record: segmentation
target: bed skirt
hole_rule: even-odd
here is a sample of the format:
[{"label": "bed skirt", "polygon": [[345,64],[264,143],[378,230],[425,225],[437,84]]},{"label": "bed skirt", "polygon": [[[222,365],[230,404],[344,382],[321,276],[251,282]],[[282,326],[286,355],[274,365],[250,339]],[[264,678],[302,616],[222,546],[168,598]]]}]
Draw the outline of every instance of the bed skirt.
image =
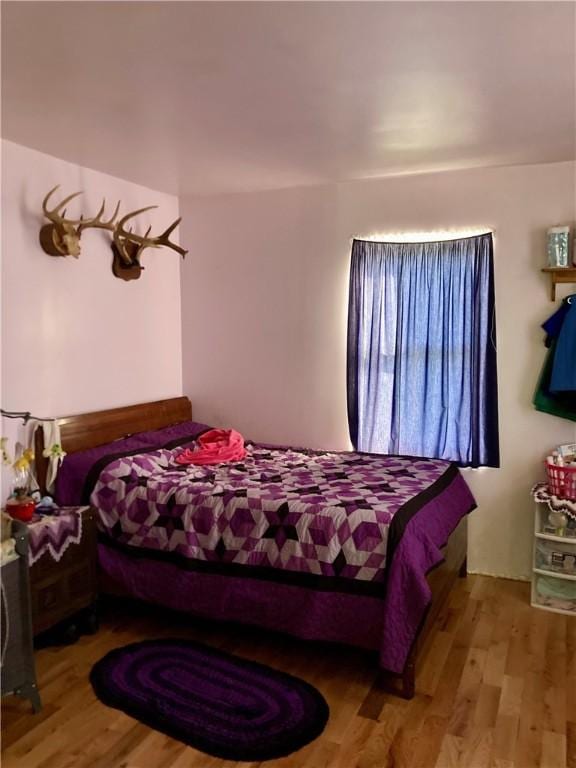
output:
[{"label": "bed skirt", "polygon": [[249,624],[284,633],[308,640],[320,640],[340,643],[378,651],[382,634],[383,600],[378,598],[333,592],[320,592],[302,587],[250,578],[239,578],[180,569],[177,565],[150,558],[134,558],[109,546],[101,541],[98,547],[103,591],[137,598],[175,610],[205,618]]}]

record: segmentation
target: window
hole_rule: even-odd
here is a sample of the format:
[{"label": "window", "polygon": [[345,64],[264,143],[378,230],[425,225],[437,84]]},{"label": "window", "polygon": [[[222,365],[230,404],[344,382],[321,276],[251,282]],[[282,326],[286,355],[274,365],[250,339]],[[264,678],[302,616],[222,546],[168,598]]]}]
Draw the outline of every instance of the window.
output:
[{"label": "window", "polygon": [[419,243],[389,243],[354,240],[351,259],[348,331],[348,414],[351,437],[355,450],[448,459],[466,466],[499,466],[496,352],[492,234],[454,240]]}]

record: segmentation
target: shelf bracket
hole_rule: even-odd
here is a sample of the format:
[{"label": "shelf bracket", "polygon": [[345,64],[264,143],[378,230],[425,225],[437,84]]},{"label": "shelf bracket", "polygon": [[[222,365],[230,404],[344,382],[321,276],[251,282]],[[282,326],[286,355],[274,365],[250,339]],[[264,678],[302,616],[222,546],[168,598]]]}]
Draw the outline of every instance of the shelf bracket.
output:
[{"label": "shelf bracket", "polygon": [[550,274],[550,296],[553,303],[556,299],[556,285],[561,284],[572,283],[576,284],[576,266],[572,267],[547,267],[542,269],[541,272]]}]

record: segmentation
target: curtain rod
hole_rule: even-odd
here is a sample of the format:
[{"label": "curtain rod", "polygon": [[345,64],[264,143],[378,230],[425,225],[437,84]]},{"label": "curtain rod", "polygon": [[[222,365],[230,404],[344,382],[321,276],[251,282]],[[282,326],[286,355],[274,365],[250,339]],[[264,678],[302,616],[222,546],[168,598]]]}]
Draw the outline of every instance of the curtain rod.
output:
[{"label": "curtain rod", "polygon": [[13,419],[21,419],[25,425],[31,420],[39,421],[44,422],[52,422],[57,420],[53,418],[47,418],[34,416],[29,411],[18,412],[8,411],[0,408],[0,412],[3,417]]},{"label": "curtain rod", "polygon": [[[398,245],[420,245],[447,242],[451,242],[458,240],[471,239],[488,235],[495,235],[497,231],[493,228],[488,228],[484,231],[463,230],[460,232],[456,231],[434,230],[418,232],[410,232],[409,230],[400,232],[379,232],[365,236],[355,235],[350,236],[350,244],[355,240],[363,242],[369,242]],[[420,239],[425,235],[432,236],[437,236],[433,239]],[[448,235],[445,237],[437,237],[440,235]],[[402,239],[409,236],[412,239]]]}]

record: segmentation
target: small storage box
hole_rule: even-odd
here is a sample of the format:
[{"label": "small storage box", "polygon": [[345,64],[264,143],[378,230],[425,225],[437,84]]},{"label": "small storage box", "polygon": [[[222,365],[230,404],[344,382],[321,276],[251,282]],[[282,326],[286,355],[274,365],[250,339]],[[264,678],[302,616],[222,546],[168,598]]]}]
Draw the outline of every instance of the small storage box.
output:
[{"label": "small storage box", "polygon": [[544,576],[540,574],[534,574],[535,579],[534,583],[533,602],[537,605],[543,606],[557,611],[576,614],[576,580],[561,579],[553,575],[549,576]]},{"label": "small storage box", "polygon": [[536,539],[535,563],[535,567],[544,570],[549,570],[556,573],[563,573],[571,575],[576,575],[576,547],[574,543],[572,545],[554,542],[543,539]]}]

